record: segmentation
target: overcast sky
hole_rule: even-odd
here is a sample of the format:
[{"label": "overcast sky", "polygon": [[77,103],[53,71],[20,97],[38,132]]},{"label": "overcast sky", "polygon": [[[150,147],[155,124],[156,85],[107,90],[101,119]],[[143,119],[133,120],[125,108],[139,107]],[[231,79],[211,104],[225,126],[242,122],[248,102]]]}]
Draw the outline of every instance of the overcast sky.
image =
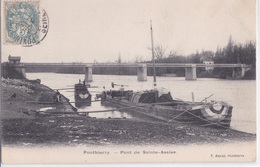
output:
[{"label": "overcast sky", "polygon": [[8,45],[2,45],[2,61],[6,61],[9,54],[16,56],[21,56],[23,62],[92,62],[104,62],[109,61],[114,62],[120,54],[123,61],[133,61],[137,56],[147,60],[151,60],[151,54],[148,48],[151,44],[150,37],[150,19],[153,23],[154,35],[154,45],[161,45],[165,48],[167,53],[172,50],[185,55],[190,54],[202,49],[215,51],[218,45],[222,47],[226,45],[230,36],[238,43],[244,43],[249,40],[256,41],[256,33],[255,0],[46,0],[41,0],[41,7],[45,9],[49,17],[50,24],[49,31],[45,39],[38,46],[27,47]]}]

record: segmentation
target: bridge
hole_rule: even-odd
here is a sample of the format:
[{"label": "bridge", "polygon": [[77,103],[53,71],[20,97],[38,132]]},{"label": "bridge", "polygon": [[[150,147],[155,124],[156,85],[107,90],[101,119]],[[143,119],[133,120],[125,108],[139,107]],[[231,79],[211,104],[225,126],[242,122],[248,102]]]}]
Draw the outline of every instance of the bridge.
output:
[{"label": "bridge", "polygon": [[[55,67],[57,68],[68,67],[76,67],[84,69],[85,73],[85,79],[88,83],[89,82],[93,81],[92,74],[92,69],[96,67],[134,67],[138,69],[137,76],[138,81],[146,81],[147,79],[147,68],[153,67],[153,63],[23,63],[23,64],[26,69],[31,68],[31,69],[40,67],[46,69]],[[181,67],[185,68],[185,79],[188,80],[195,80],[197,79],[196,72],[196,68],[232,68],[233,72],[232,77],[235,78],[240,79],[245,75],[245,71],[249,70],[251,67],[251,65],[241,64],[207,64],[201,63],[197,64],[185,63],[155,63],[155,67],[161,67],[166,68],[164,67],[172,68]]]}]

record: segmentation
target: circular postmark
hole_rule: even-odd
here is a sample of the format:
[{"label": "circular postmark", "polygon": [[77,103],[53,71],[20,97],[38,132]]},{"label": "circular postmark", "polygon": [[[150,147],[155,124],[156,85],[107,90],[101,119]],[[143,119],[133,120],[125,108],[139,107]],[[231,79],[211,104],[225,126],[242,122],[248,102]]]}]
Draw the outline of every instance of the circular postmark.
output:
[{"label": "circular postmark", "polygon": [[39,7],[39,3],[36,1],[26,1],[22,2],[16,1],[12,1],[10,2],[6,2],[5,5],[5,39],[5,43],[26,46],[32,46],[36,44],[39,44],[46,36],[48,32],[49,25],[49,21],[48,16],[45,10],[41,9],[40,11]]},{"label": "circular postmark", "polygon": [[47,35],[49,28],[49,19],[47,14],[45,10],[43,8],[39,14],[40,14],[40,19],[41,19],[39,27],[39,37],[40,37],[38,42],[37,43],[37,44],[41,42]]}]

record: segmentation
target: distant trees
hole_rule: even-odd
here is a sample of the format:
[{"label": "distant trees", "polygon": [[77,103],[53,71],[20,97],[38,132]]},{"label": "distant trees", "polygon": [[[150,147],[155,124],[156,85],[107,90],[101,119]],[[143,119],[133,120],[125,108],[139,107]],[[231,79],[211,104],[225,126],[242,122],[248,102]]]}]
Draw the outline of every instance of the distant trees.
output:
[{"label": "distant trees", "polygon": [[212,60],[216,63],[221,63],[228,64],[226,63],[236,64],[238,63],[251,65],[255,68],[256,56],[256,43],[251,41],[249,41],[244,44],[237,43],[233,41],[232,37],[230,36],[229,40],[227,45],[222,48],[218,46],[217,47],[216,52],[210,51],[206,51],[202,50],[201,52],[197,51],[197,52],[189,55],[183,56],[185,55],[178,55],[176,51],[172,50],[172,52],[171,50],[167,56],[166,53],[166,49],[159,45],[154,48],[154,52],[156,60],[156,62],[161,63],[202,63],[204,59],[205,60]]},{"label": "distant trees", "polygon": [[[229,41],[226,47],[222,48],[218,47],[214,56],[213,59],[215,63],[222,63],[226,64],[230,63],[235,64],[243,64],[252,65],[252,69],[245,74],[247,75],[246,77],[250,78],[255,79],[256,61],[256,43],[251,41],[247,42],[244,44],[237,43],[232,40],[232,37],[230,37]],[[220,74],[225,76],[224,77],[228,75],[231,75],[232,71],[231,70],[233,69],[228,69],[220,68],[215,70],[214,69],[214,73],[222,73]]]},{"label": "distant trees", "polygon": [[215,63],[238,63],[252,65],[254,69],[255,68],[256,58],[256,43],[251,41],[247,42],[244,44],[235,43],[232,39],[232,37],[230,37],[229,41],[226,47],[223,48],[217,47],[217,50],[213,59]]},{"label": "distant trees", "polygon": [[[207,61],[212,60],[216,64],[236,64],[240,63],[243,64],[252,65],[252,69],[248,72],[250,78],[255,78],[256,58],[256,43],[251,41],[247,42],[244,44],[237,43],[233,41],[232,37],[230,36],[228,43],[226,46],[222,48],[218,46],[216,52],[210,51],[206,51],[202,50],[201,52],[197,51],[197,52],[186,56],[182,55],[178,55],[175,51],[171,50],[167,57],[165,52],[166,50],[160,45],[154,48],[155,58],[156,56],[155,62],[160,63],[202,63],[207,60]],[[184,76],[184,68],[166,68],[164,69],[156,69],[158,75],[162,75],[164,73],[175,73],[180,76]],[[216,76],[222,75],[225,77],[232,74],[232,68],[215,68],[213,72]],[[197,75],[204,70],[197,68]],[[152,61],[147,61],[150,62]]]},{"label": "distant trees", "polygon": [[[252,70],[246,72],[247,78],[255,79],[256,61],[256,42],[249,41],[244,44],[237,43],[233,41],[232,37],[230,35],[227,45],[223,47],[218,46],[215,52],[207,50],[203,50],[199,52],[198,49],[195,53],[188,55],[179,55],[176,51],[172,50],[167,54],[166,52],[166,48],[163,48],[162,45],[157,45],[154,49],[155,62],[158,63],[203,63],[203,61],[207,61],[212,60],[216,64],[235,64],[239,63],[243,64],[252,65]],[[125,75],[137,75],[137,69],[129,67],[120,67],[116,68],[112,67],[100,67],[98,68],[94,68],[93,73],[96,74],[102,74]],[[185,68],[163,68],[156,68],[157,75],[161,75],[169,73],[174,73],[178,76],[185,76]],[[215,68],[211,77],[226,77],[232,75],[232,68]],[[151,63],[153,60],[145,61],[143,57],[138,55],[132,60],[136,63]],[[197,76],[201,76],[199,74],[206,71],[204,68],[197,68]],[[121,55],[119,54],[118,58],[114,62],[119,64],[123,62]],[[152,69],[148,67],[148,75],[153,75]],[[204,75],[208,77],[210,75]]]}]

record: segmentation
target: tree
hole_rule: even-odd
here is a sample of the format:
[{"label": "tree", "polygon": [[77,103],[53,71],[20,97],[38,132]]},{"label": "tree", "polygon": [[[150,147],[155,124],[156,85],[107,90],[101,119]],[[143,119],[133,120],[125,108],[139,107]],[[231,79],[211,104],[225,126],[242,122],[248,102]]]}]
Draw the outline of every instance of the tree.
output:
[{"label": "tree", "polygon": [[120,52],[118,58],[115,62],[116,63],[120,63],[118,64],[122,63],[122,60]]},{"label": "tree", "polygon": [[171,50],[168,56],[168,57],[172,57],[177,56],[177,52],[173,50]]},{"label": "tree", "polygon": [[143,60],[142,56],[135,56],[134,62],[137,63],[143,62]]},{"label": "tree", "polygon": [[156,59],[163,59],[164,57],[164,56],[166,49],[164,49],[160,44],[158,47],[157,45],[154,49],[154,55]]},{"label": "tree", "polygon": [[224,51],[225,56],[227,61],[227,63],[235,63],[234,58],[234,53],[233,55],[234,51],[234,41],[232,40],[232,36],[230,36],[229,41]]},{"label": "tree", "polygon": [[[165,54],[166,49],[165,49],[160,45],[156,46],[154,48],[154,58],[158,60],[163,59]],[[153,50],[149,47],[148,48],[149,50]]]}]

